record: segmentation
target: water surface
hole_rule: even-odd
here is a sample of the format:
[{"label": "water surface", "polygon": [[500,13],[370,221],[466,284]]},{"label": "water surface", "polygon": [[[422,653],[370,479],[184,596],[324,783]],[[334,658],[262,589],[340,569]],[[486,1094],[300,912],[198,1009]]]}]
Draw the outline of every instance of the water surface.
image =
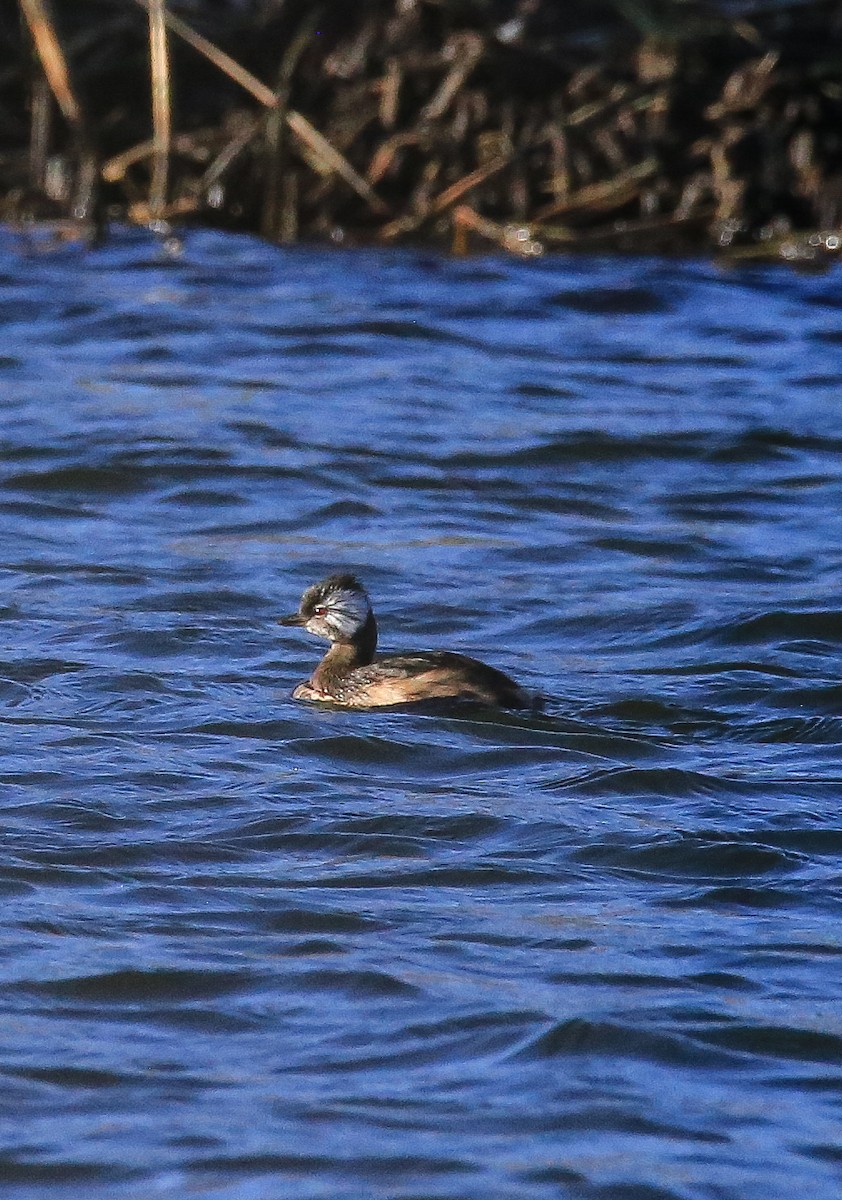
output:
[{"label": "water surface", "polygon": [[[273,249],[243,238],[196,232],[173,260],[143,235],[120,234],[101,250],[43,252],[6,234],[0,261],[2,748],[0,1172],[8,1196],[342,1200],[766,1200],[839,1195],[842,1038],[840,1010],[842,382],[839,278],[644,260],[447,261],[422,254]],[[357,571],[373,593],[386,649],[448,647],[484,657],[548,698],[541,716],[483,711],[349,713],[293,703],[288,693],[313,667],[322,646],[276,623],[310,582],[337,568]]]}]

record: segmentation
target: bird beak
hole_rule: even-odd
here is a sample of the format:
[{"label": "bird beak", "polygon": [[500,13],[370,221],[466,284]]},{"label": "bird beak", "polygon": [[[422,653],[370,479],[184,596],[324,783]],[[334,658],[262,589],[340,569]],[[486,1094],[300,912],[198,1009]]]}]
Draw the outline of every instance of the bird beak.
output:
[{"label": "bird beak", "polygon": [[278,624],[285,626],[304,626],[307,620],[299,613],[294,613],[279,619]]}]

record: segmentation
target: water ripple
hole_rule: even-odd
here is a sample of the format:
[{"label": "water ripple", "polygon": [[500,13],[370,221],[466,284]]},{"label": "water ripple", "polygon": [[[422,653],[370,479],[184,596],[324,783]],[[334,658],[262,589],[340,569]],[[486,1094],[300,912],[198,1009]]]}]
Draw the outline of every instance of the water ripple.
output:
[{"label": "water ripple", "polygon": [[[838,1013],[840,816],[839,544],[842,540],[842,420],[838,412],[838,271],[820,277],[633,259],[445,260],[424,253],[297,251],[198,230],[172,260],[142,231],[118,232],[102,249],[45,254],[5,234],[0,306],[10,338],[1,358],[2,659],[0,663],[4,1029],[2,1178],[17,1196],[49,1190],[119,1200],[208,1192],[223,1200],[291,1194],[304,1200],[627,1198],[748,1200],[838,1196],[838,1106],[842,1090]],[[541,714],[440,707],[351,713],[294,703],[290,690],[314,668],[320,645],[276,624],[313,580],[335,569],[359,572],[374,594],[384,649],[450,648],[489,659],[545,698]]]}]

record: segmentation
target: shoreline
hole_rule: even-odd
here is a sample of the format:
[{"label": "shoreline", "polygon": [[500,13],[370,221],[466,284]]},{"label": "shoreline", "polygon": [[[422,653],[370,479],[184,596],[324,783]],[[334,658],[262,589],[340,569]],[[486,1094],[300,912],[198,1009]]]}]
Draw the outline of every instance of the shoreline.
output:
[{"label": "shoreline", "polygon": [[352,14],[341,2],[265,4],[263,22],[192,13],[190,23],[160,0],[131,0],[103,22],[101,3],[79,2],[70,24],[55,22],[46,0],[21,0],[20,45],[6,44],[0,70],[0,218],[13,225],[54,222],[96,237],[109,221],[125,221],[163,231],[189,223],[254,233],[279,244],[426,245],[460,254],[496,248],[525,257],[560,251],[716,256],[728,260],[779,260],[818,266],[837,259],[842,243],[842,63],[832,51],[841,31],[838,5],[819,0],[731,17],[681,6],[658,28],[604,22],[596,42],[571,20],[562,28],[554,0],[379,0]]}]

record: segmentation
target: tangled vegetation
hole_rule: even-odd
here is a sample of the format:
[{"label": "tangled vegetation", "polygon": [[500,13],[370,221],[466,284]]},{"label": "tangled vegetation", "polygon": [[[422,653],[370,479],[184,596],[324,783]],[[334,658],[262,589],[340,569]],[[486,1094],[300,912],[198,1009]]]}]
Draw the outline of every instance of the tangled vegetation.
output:
[{"label": "tangled vegetation", "polygon": [[109,218],[166,226],[183,220],[251,230],[279,243],[310,239],[356,242],[434,241],[460,252],[489,242],[526,255],[557,248],[705,251],[816,260],[838,250],[842,224],[842,5],[830,0],[741,8],[738,17],[691,0],[629,0],[560,4],[553,0],[263,0],[250,6],[145,0],[1,0],[0,16],[0,193],[6,220],[62,222],[96,231]]}]

